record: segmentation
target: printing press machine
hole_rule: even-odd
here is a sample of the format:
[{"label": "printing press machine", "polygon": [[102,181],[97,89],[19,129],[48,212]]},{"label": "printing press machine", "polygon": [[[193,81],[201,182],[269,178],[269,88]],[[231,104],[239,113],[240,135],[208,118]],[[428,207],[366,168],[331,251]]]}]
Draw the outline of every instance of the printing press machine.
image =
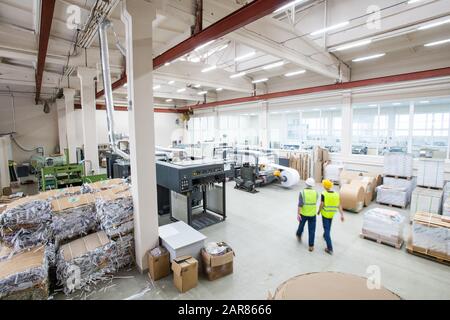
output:
[{"label": "printing press machine", "polygon": [[156,167],[158,191],[158,210],[160,214],[168,212],[172,221],[177,221],[181,220],[198,230],[223,221],[226,219],[226,179],[223,161],[198,159],[196,160],[183,160],[170,162],[158,160],[156,162]]}]

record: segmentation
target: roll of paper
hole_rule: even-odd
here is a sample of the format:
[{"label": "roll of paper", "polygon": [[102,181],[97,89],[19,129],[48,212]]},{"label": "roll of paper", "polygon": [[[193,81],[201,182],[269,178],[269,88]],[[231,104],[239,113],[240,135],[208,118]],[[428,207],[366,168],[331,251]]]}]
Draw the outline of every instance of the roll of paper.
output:
[{"label": "roll of paper", "polygon": [[355,212],[359,212],[363,209],[365,198],[364,188],[360,185],[352,184],[345,184],[341,186],[340,192],[341,204],[343,209]]},{"label": "roll of paper", "polygon": [[290,168],[285,168],[281,173],[282,178],[281,185],[284,187],[288,188],[298,184],[300,179],[298,171],[295,170]]}]

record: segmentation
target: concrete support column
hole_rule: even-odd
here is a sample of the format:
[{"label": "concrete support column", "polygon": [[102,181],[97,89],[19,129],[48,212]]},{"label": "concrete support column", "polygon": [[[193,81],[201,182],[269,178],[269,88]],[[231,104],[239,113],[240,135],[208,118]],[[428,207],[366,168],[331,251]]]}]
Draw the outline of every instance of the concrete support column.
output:
[{"label": "concrete support column", "polygon": [[342,98],[342,125],[341,148],[341,152],[343,157],[347,157],[351,155],[352,145],[352,127],[353,129],[352,122],[352,97],[350,92],[344,92]]},{"label": "concrete support column", "polygon": [[141,272],[148,268],[146,257],[146,252],[157,245],[159,241],[156,186],[155,144],[153,100],[152,23],[156,16],[156,11],[153,4],[140,0],[127,0],[122,2],[122,11],[121,18],[125,26],[126,36],[127,64],[129,111],[130,159],[133,201],[134,205],[135,238],[136,262]]},{"label": "concrete support column", "polygon": [[66,127],[67,133],[67,147],[69,151],[69,163],[76,163],[76,139],[74,105],[74,100],[75,90],[70,88],[64,88],[63,91],[64,95],[65,107]]},{"label": "concrete support column", "polygon": [[268,110],[269,106],[268,102],[261,102],[261,106],[260,108],[261,110],[259,118],[259,126],[260,130],[259,131],[260,139],[259,143],[260,147],[267,148],[269,147],[268,126]]},{"label": "concrete support column", "polygon": [[[87,163],[91,165],[91,172],[95,174],[99,173],[99,167],[98,146],[96,116],[95,79],[98,70],[84,67],[78,67],[78,75],[81,85],[81,95],[82,115],[84,154],[84,159],[88,161]],[[85,167],[89,169],[89,166]]]},{"label": "concrete support column", "polygon": [[60,153],[64,154],[64,150],[68,147],[67,140],[67,130],[65,104],[65,100],[63,99],[56,99],[56,103],[58,122],[58,129],[59,143]]}]

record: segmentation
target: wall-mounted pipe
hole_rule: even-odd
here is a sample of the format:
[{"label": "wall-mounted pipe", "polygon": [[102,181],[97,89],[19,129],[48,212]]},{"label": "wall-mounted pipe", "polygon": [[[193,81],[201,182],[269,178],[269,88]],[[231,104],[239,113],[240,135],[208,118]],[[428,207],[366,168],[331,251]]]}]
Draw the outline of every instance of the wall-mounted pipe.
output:
[{"label": "wall-mounted pipe", "polygon": [[104,20],[101,24],[99,28],[100,49],[102,69],[103,85],[105,93],[105,100],[107,115],[108,132],[109,140],[113,152],[126,160],[130,160],[130,155],[124,152],[118,148],[115,137],[114,124],[114,107],[112,86],[109,62],[109,53],[107,32],[109,27],[111,26],[111,22],[108,20]]}]

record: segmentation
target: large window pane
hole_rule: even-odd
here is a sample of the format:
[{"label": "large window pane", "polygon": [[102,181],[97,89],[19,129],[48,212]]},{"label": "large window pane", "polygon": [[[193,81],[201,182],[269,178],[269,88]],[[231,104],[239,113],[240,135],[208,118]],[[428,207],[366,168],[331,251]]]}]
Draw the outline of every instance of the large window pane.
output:
[{"label": "large window pane", "polygon": [[380,104],[379,145],[379,155],[383,155],[388,152],[408,152],[409,120],[409,102],[394,102],[392,103]]},{"label": "large window pane", "polygon": [[353,106],[353,114],[352,121],[353,125],[352,136],[352,154],[377,155],[378,153],[378,147],[379,111],[378,105],[374,104],[367,105],[357,105]]}]

